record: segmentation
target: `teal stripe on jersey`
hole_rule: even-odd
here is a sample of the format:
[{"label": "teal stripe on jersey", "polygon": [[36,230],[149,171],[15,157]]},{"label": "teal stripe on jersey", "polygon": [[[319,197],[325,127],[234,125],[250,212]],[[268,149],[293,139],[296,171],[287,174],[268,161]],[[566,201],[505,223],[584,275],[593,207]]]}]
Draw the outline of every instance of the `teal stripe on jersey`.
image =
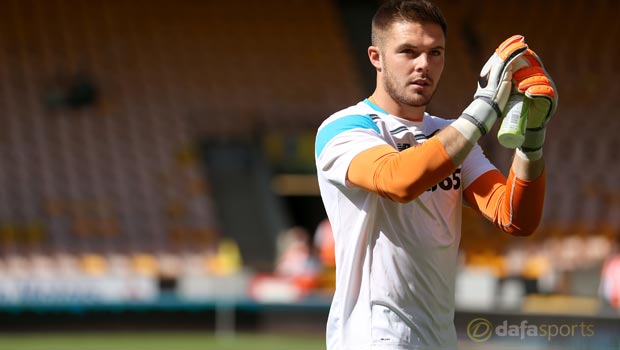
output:
[{"label": "teal stripe on jersey", "polygon": [[384,114],[390,114],[388,113],[380,107],[368,99],[365,99],[364,102],[372,108],[377,111]]},{"label": "teal stripe on jersey", "polygon": [[324,126],[318,133],[316,139],[315,148],[316,156],[319,156],[328,142],[336,136],[343,132],[354,129],[371,129],[380,134],[380,131],[378,127],[368,115],[352,115],[340,118]]}]

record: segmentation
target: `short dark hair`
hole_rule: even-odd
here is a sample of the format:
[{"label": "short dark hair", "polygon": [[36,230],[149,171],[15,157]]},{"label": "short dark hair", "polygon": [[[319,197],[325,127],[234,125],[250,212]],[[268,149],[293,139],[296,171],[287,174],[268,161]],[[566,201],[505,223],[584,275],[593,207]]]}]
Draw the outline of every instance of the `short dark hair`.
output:
[{"label": "short dark hair", "polygon": [[438,24],[442,29],[445,37],[447,34],[447,23],[440,9],[433,3],[427,0],[387,0],[379,7],[372,19],[372,30],[371,39],[372,45],[377,45],[380,40],[379,33],[386,31],[395,21],[426,22]]}]

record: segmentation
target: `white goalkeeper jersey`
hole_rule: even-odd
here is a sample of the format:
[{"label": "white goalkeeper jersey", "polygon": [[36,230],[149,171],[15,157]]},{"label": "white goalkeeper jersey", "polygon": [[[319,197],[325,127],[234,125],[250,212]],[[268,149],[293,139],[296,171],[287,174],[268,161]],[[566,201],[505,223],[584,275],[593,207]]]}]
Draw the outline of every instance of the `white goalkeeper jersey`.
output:
[{"label": "white goalkeeper jersey", "polygon": [[409,203],[398,203],[353,186],[345,179],[351,159],[359,153],[370,148],[387,144],[400,151],[423,142],[452,121],[425,114],[422,122],[414,122],[392,116],[367,99],[355,105],[340,111],[327,118],[318,129],[315,152],[320,192],[335,236],[336,278],[336,289],[330,309],[326,333],[328,350],[399,349],[456,349],[457,343],[454,321],[454,291],[458,247],[460,242],[463,189],[484,173],[495,168],[484,155],[480,147],[476,146],[463,163],[453,174]]}]

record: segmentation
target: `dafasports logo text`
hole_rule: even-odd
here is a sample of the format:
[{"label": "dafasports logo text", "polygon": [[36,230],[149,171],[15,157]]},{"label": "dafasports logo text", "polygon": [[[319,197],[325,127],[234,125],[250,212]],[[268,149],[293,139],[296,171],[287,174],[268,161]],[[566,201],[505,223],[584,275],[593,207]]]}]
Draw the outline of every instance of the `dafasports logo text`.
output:
[{"label": "dafasports logo text", "polygon": [[522,320],[520,323],[512,324],[505,320],[500,324],[494,325],[485,318],[475,318],[470,321],[467,327],[467,334],[470,339],[476,342],[483,342],[489,340],[493,335],[501,337],[513,337],[521,339],[528,337],[542,337],[550,341],[554,338],[559,337],[589,337],[594,336],[594,325],[582,322],[569,324],[532,324],[527,320]]}]

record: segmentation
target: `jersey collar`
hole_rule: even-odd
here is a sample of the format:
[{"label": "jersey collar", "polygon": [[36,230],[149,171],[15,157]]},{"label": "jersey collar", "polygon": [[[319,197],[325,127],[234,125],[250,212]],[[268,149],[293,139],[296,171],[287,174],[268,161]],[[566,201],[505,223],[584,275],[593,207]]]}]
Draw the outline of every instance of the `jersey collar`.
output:
[{"label": "jersey collar", "polygon": [[416,121],[414,121],[398,117],[390,114],[386,111],[371,101],[370,99],[366,98],[363,102],[369,106],[376,111],[377,111],[385,115],[391,116],[392,117],[398,120],[407,125],[411,126],[415,125],[419,125],[428,117],[428,113],[426,112],[425,111],[422,120]]},{"label": "jersey collar", "polygon": [[389,115],[389,113],[371,101],[367,98],[362,101],[365,103],[375,110],[383,114]]}]

